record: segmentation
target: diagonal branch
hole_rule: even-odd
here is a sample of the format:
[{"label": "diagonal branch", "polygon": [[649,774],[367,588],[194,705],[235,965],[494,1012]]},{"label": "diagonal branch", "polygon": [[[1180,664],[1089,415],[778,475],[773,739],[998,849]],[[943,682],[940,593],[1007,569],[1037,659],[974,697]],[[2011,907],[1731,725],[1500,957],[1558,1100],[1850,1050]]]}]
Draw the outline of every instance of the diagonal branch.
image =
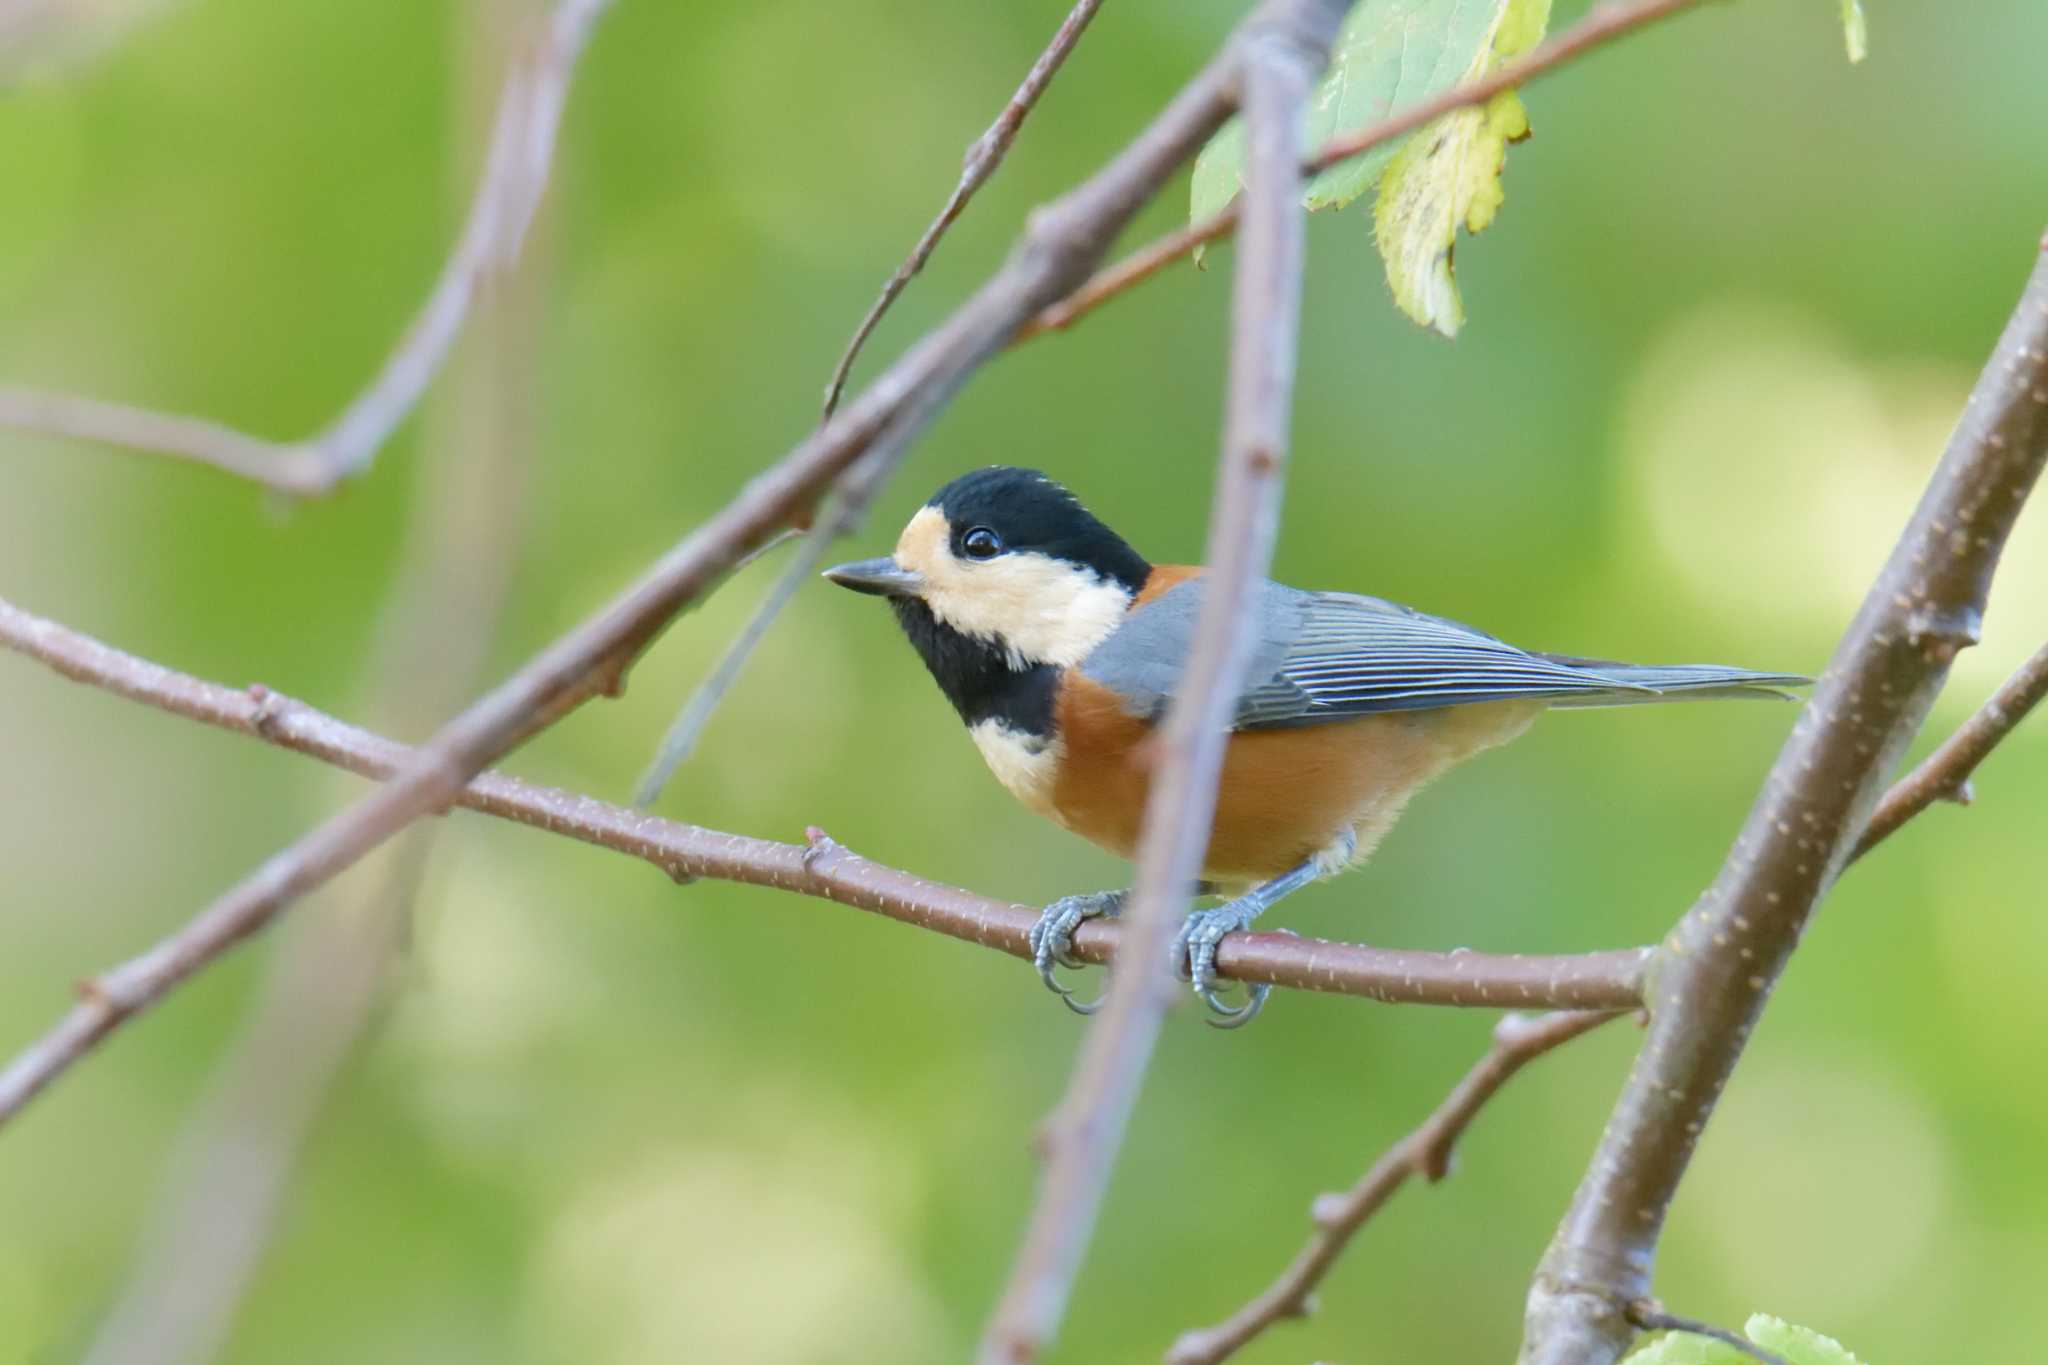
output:
[{"label": "diagonal branch", "polygon": [[[685,824],[497,773],[484,773],[465,786],[453,804],[643,860],[678,881],[713,879],[763,886],[832,901],[1027,959],[1036,909],[937,884],[864,859],[814,828],[804,845],[791,845]],[[1275,933],[1230,935],[1219,948],[1221,974],[1235,980],[1400,1003],[1493,1008],[1628,1009],[1641,1004],[1640,970],[1648,949],[1551,956],[1415,952],[1372,948]],[[0,600],[0,645],[38,661],[67,678],[193,721],[258,739],[372,779],[385,780],[404,768],[415,752],[259,685],[241,689],[205,681],[139,658]],[[31,1077],[19,1059],[0,1082],[0,1122],[10,1115],[20,1088],[36,1089],[84,1052],[40,1054]],[[1113,921],[1090,921],[1076,937],[1075,955],[1091,965],[1109,965],[1120,953],[1124,927]]]},{"label": "diagonal branch", "polygon": [[821,420],[829,419],[838,406],[851,370],[869,337],[913,277],[922,269],[943,237],[984,183],[995,174],[1025,121],[1101,7],[1102,0],[1078,0],[993,124],[967,149],[960,178],[943,207],[885,285],[848,342],[825,388]]},{"label": "diagonal branch", "polygon": [[1045,1127],[1045,1171],[1010,1277],[984,1334],[978,1357],[986,1365],[1035,1359],[1056,1335],[1174,987],[1163,967],[1177,914],[1186,908],[1207,844],[1231,710],[1247,665],[1253,626],[1248,599],[1270,564],[1289,432],[1303,267],[1304,213],[1301,202],[1301,131],[1307,99],[1351,0],[1267,0],[1242,30],[1236,76],[1247,131],[1245,232],[1234,281],[1232,346],[1223,445],[1205,561],[1211,567],[1189,657],[1162,727],[1158,766],[1148,794],[1125,930],[1127,970],[1112,975],[1105,1007],[1085,1038],[1066,1092]]},{"label": "diagonal branch", "polygon": [[299,442],[269,441],[214,422],[91,398],[0,386],[0,427],[106,444],[210,466],[295,497],[321,497],[367,469],[377,452],[412,410],[444,363],[484,280],[516,259],[546,186],[570,81],[593,28],[612,0],[559,0],[527,49],[514,63],[503,84],[485,167],[466,224],[430,295],[371,383],[325,429]]},{"label": "diagonal branch", "polygon": [[1883,790],[1884,777],[1920,727],[1957,651],[1975,642],[1989,585],[2011,527],[2048,458],[2048,250],[2044,250],[1972,394],[1931,483],[1789,738],[1715,881],[1668,935],[1657,956],[1650,1031],[1577,1193],[1535,1275],[1528,1297],[1522,1365],[1609,1365],[1625,1352],[1636,1333],[1629,1306],[1650,1297],[1652,1266],[1664,1218],[1704,1125],[1811,914],[1853,853]]},{"label": "diagonal branch", "polygon": [[[1505,91],[1525,85],[1601,45],[1698,4],[1702,0],[1637,0],[1633,3],[1604,3],[1595,6],[1580,22],[1523,57],[1478,80],[1460,84],[1358,130],[1332,138],[1307,161],[1306,170],[1312,175],[1418,129],[1447,113],[1484,102]],[[1063,330],[1110,299],[1130,289],[1201,246],[1226,238],[1238,229],[1242,195],[1212,215],[1159,238],[1092,277],[1075,292],[1039,313],[1016,337],[1020,342],[1050,330]]]},{"label": "diagonal branch", "polygon": [[1315,1228],[1306,1245],[1273,1283],[1220,1324],[1184,1333],[1166,1355],[1166,1365],[1219,1365],[1277,1322],[1309,1315],[1315,1292],[1356,1234],[1411,1177],[1435,1183],[1448,1174],[1451,1152],[1482,1107],[1528,1063],[1620,1015],[1607,1012],[1568,1012],[1532,1019],[1517,1015],[1504,1016],[1495,1027],[1493,1045],[1422,1124],[1387,1150],[1348,1192],[1318,1197],[1310,1212]]},{"label": "diagonal branch", "polygon": [[[279,852],[159,945],[97,978],[94,986],[29,1053],[75,1057],[277,916],[296,899],[330,879],[414,821],[449,807],[476,772],[599,692],[617,692],[633,660],[678,612],[705,594],[743,556],[808,511],[826,486],[862,455],[892,465],[952,397],[1034,312],[1079,284],[1134,214],[1229,115],[1233,46],[1190,81],[1135,140],[1077,189],[1034,212],[1007,263],[942,325],[914,346],[844,410],[745,487],[725,508],[656,562],[612,602],[559,639],[442,728],[379,788]],[[23,1104],[59,1070],[24,1063],[0,1075],[0,1118]]]}]

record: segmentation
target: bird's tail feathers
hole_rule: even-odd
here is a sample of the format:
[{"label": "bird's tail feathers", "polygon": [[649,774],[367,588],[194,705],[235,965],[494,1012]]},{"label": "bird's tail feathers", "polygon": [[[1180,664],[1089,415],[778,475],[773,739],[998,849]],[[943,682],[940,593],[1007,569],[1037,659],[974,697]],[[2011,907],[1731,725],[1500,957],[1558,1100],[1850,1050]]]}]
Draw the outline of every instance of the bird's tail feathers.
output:
[{"label": "bird's tail feathers", "polygon": [[1551,704],[1564,707],[1596,707],[1729,698],[1798,700],[1782,688],[1805,686],[1813,680],[1796,674],[1772,673],[1715,665],[1638,665],[1549,654],[1540,657],[1615,682],[1615,690],[1558,698]]}]

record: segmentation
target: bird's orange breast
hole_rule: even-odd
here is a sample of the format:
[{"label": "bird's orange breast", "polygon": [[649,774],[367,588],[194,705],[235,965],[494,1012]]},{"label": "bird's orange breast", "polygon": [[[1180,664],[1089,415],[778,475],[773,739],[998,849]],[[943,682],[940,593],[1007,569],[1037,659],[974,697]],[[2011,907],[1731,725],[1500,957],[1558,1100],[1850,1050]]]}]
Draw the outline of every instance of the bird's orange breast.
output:
[{"label": "bird's orange breast", "polygon": [[[1519,735],[1543,707],[1539,702],[1507,702],[1439,710],[1388,712],[1310,726],[1235,732],[1227,741],[1211,837],[1203,865],[1203,877],[1221,887],[1241,886],[1277,876],[1336,845],[1347,831],[1357,836],[1356,858],[1369,854],[1415,791],[1460,759]],[[1067,671],[1055,699],[1055,721],[1062,748],[1050,795],[1053,816],[1072,831],[1126,858],[1134,854],[1158,746],[1156,728],[1127,711],[1113,692],[1076,670]]]}]

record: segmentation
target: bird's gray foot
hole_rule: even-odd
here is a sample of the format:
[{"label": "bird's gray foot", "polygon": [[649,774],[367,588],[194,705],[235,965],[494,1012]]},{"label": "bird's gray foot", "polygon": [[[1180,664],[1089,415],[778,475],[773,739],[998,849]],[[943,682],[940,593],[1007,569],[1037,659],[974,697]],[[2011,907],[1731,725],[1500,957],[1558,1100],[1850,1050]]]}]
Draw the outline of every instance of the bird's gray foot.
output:
[{"label": "bird's gray foot", "polygon": [[1272,987],[1264,984],[1248,984],[1246,1000],[1240,1005],[1229,1005],[1220,996],[1215,968],[1216,947],[1226,935],[1249,927],[1268,902],[1253,893],[1213,908],[1191,911],[1172,945],[1171,961],[1175,972],[1191,982],[1194,992],[1218,1018],[1210,1021],[1215,1026],[1235,1029],[1258,1015]]},{"label": "bird's gray foot", "polygon": [[1235,1006],[1223,1002],[1217,990],[1215,963],[1218,944],[1228,934],[1248,928],[1259,914],[1287,895],[1323,875],[1323,865],[1316,859],[1311,859],[1218,907],[1190,912],[1174,942],[1171,959],[1173,970],[1191,983],[1196,994],[1218,1018],[1208,1021],[1217,1027],[1232,1028],[1243,1026],[1257,1016],[1272,988],[1268,984],[1248,983],[1244,1004]]},{"label": "bird's gray foot", "polygon": [[1080,1002],[1057,978],[1056,967],[1080,968],[1083,964],[1072,956],[1073,936],[1081,924],[1092,918],[1117,915],[1127,894],[1123,891],[1103,891],[1063,897],[1047,906],[1028,934],[1034,964],[1047,987],[1057,994],[1070,1009],[1082,1014],[1093,1014],[1102,1001]]}]

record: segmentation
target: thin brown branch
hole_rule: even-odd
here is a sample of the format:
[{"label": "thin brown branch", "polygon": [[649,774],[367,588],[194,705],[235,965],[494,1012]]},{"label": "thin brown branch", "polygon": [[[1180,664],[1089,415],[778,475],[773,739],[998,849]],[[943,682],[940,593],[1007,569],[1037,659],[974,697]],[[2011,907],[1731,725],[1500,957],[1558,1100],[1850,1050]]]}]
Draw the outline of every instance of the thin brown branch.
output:
[{"label": "thin brown branch", "polygon": [[1781,1356],[1767,1350],[1734,1331],[1701,1321],[1668,1313],[1653,1302],[1641,1301],[1629,1306],[1628,1319],[1637,1327],[1647,1331],[1677,1332],[1715,1340],[1764,1365],[1791,1365]]},{"label": "thin brown branch", "polygon": [[[1599,46],[1702,2],[1698,0],[1637,0],[1633,3],[1610,3],[1599,4],[1578,23],[1521,58],[1480,79],[1461,84],[1360,129],[1330,139],[1306,162],[1307,173],[1315,174],[1415,130],[1445,114],[1483,102],[1503,92],[1531,82]],[[1160,238],[1094,276],[1068,296],[1041,312],[1017,335],[1018,342],[1051,330],[1064,330],[1114,296],[1119,295],[1200,247],[1227,237],[1237,230],[1243,195],[1212,215]]]},{"label": "thin brown branch", "polygon": [[1227,51],[1196,76],[1133,142],[1078,188],[1033,214],[1004,267],[935,331],[914,346],[845,409],[748,485],[725,508],[651,566],[633,585],[451,721],[411,756],[386,784],[282,850],[156,947],[89,982],[78,1004],[0,1076],[0,1120],[20,1109],[43,1086],[127,1020],[412,822],[447,808],[485,766],[598,691],[617,691],[627,667],[675,614],[702,596],[744,555],[809,510],[825,487],[863,453],[892,464],[969,378],[1031,315],[1082,281],[1133,215],[1229,115],[1232,60]]},{"label": "thin brown branch", "polygon": [[1127,971],[1112,974],[1105,1007],[1087,1033],[1066,1092],[1044,1128],[1045,1170],[1010,1277],[983,1335],[978,1358],[986,1365],[1034,1360],[1056,1335],[1168,1005],[1177,991],[1164,966],[1176,916],[1186,910],[1208,839],[1231,710],[1247,665],[1254,628],[1248,600],[1270,564],[1289,432],[1303,265],[1300,134],[1307,98],[1351,0],[1267,0],[1240,31],[1236,80],[1247,130],[1245,233],[1234,282],[1232,344],[1222,452],[1205,561],[1211,568],[1187,664],[1162,726],[1158,769],[1147,798],[1125,931]]},{"label": "thin brown branch", "polygon": [[1930,806],[1944,800],[1968,802],[1972,773],[2048,693],[2048,646],[2042,647],[1978,711],[1909,774],[1895,783],[1879,802],[1850,856],[1853,862]]},{"label": "thin brown branch", "polygon": [[612,0],[559,0],[505,78],[485,165],[464,229],[428,298],[372,381],[323,430],[301,441],[273,442],[217,423],[91,398],[0,386],[0,427],[81,440],[203,464],[295,497],[321,497],[368,468],[380,448],[406,419],[442,366],[470,310],[480,284],[515,260],[547,184],[569,83],[592,30]]},{"label": "thin brown branch", "polygon": [[1165,1356],[1167,1365],[1219,1365],[1277,1322],[1305,1317],[1312,1311],[1314,1293],[1360,1229],[1413,1177],[1436,1183],[1448,1173],[1453,1149],[1482,1107],[1528,1063],[1620,1015],[1613,1012],[1568,1012],[1533,1018],[1509,1014],[1495,1025],[1493,1046],[1421,1125],[1390,1147],[1347,1192],[1319,1197],[1310,1211],[1314,1229],[1306,1245],[1269,1287],[1219,1324],[1184,1333]]},{"label": "thin brown branch", "polygon": [[[931,882],[862,858],[814,829],[803,845],[784,844],[678,822],[497,773],[484,773],[465,786],[452,804],[640,859],[677,880],[724,880],[790,891],[874,912],[903,923],[1029,959],[1028,932],[1039,911]],[[1223,976],[1239,981],[1400,1003],[1489,1008],[1632,1009],[1641,1004],[1641,971],[1647,948],[1560,956],[1414,952],[1372,948],[1278,933],[1238,933],[1224,939],[1217,962]],[[252,737],[375,780],[389,779],[413,761],[416,752],[264,687],[234,688],[193,677],[121,651],[0,599],[0,645],[38,661],[67,678],[196,722]],[[1108,965],[1121,953],[1125,925],[1099,919],[1083,925],[1075,940],[1075,956],[1087,964]]]},{"label": "thin brown branch", "polygon": [[1884,778],[1920,727],[1956,653],[1976,641],[1989,586],[2011,527],[2048,458],[2048,254],[2042,254],[1966,406],[1931,483],[1817,686],[1713,884],[1667,936],[1652,970],[1651,1028],[1581,1184],[1534,1278],[1528,1300],[1521,1365],[1612,1365],[1636,1334],[1628,1306],[1651,1296],[1651,1272],[1663,1221],[1704,1126],[1811,914],[1855,849],[1884,790]]},{"label": "thin brown branch", "polygon": [[1101,7],[1102,0],[1078,0],[992,125],[967,149],[960,178],[943,207],[885,285],[848,342],[825,387],[820,421],[829,419],[838,406],[851,371],[868,338],[913,277],[921,271],[943,237],[984,183],[995,174],[1025,121]]}]

